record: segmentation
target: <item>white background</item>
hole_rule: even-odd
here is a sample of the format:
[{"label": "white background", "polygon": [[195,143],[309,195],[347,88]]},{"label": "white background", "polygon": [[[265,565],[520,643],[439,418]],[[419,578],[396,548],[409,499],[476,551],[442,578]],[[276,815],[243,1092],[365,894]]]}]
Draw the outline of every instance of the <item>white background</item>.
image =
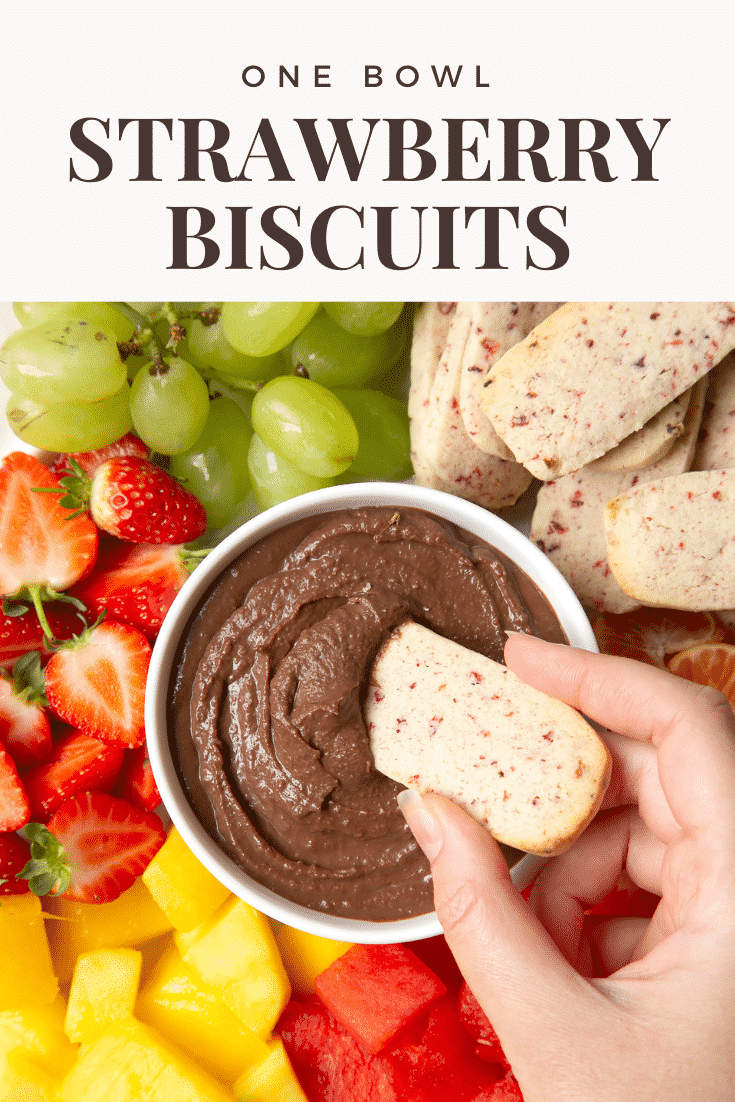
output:
[{"label": "white background", "polygon": [[[707,299],[733,296],[733,43],[735,5],[712,5],[426,4],[86,5],[70,4],[5,5],[3,19],[0,251],[0,298],[17,299],[598,299]],[[332,273],[308,257],[308,228],[317,213],[332,204],[399,206],[408,237],[397,240],[396,256],[410,258],[414,245],[411,206],[519,205],[522,218],[536,204],[566,205],[570,261],[556,273],[524,270],[528,231],[510,231],[503,239],[504,272],[480,272],[480,237],[463,231],[457,251],[461,271],[434,271],[436,244],[428,221],[422,263],[408,272],[389,272],[377,263],[370,213],[358,240],[345,233],[342,256],[365,245],[366,269]],[[502,183],[499,118],[536,117],[552,126],[549,158],[552,174],[562,175],[559,117],[600,118],[616,128],[616,117],[643,118],[654,136],[654,117],[672,118],[653,155],[658,183],[630,182],[633,154],[619,128],[609,147],[615,183]],[[293,117],[420,117],[432,125],[439,172],[425,183],[385,184],[386,156],[378,140],[359,183],[350,183],[343,168],[318,184],[301,147]],[[261,169],[252,183],[180,182],[183,151],[180,122],[172,143],[158,127],[154,161],[161,183],[129,182],[136,173],[134,128],[117,141],[117,120],[122,117],[221,118],[232,131],[226,151],[233,174],[239,171],[261,117],[271,119],[296,182],[270,183]],[[301,207],[305,260],[295,271],[229,271],[228,205],[252,206],[255,212],[279,203]],[[492,161],[492,183],[443,183],[443,117],[490,118],[491,138],[481,146]],[[201,205],[213,211],[223,258],[212,269],[171,272],[171,205]],[[111,119],[113,175],[97,185],[69,181],[69,159],[85,174],[95,166],[70,144],[71,122],[85,115]],[[464,65],[458,88],[435,88],[429,66]],[[277,87],[277,64],[299,65],[301,88]],[[417,87],[402,90],[390,74],[410,63],[421,72]],[[240,73],[250,63],[263,66],[267,79],[260,89],[246,89]],[[387,80],[379,90],[362,87],[365,64],[381,65]],[[313,65],[329,65],[332,88],[313,88]],[[261,237],[254,226],[251,264],[256,264]],[[281,249],[265,242],[273,263],[281,263]],[[476,64],[490,88],[474,88]],[[540,263],[551,254],[535,242]]]}]

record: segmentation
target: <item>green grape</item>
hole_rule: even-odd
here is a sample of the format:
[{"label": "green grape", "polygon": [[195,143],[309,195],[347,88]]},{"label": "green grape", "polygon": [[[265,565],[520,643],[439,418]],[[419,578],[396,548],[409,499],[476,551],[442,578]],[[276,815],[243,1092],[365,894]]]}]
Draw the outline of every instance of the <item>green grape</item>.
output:
[{"label": "green grape", "polygon": [[125,364],[128,382],[132,383],[138,373],[145,367],[149,366],[150,361],[147,357],[136,355],[126,357]]},{"label": "green grape", "polygon": [[314,381],[294,376],[281,376],[270,381],[255,395],[252,408],[252,423],[255,431],[269,447],[302,470],[319,477],[334,477],[350,467],[358,448],[359,440],[354,421],[346,408],[333,393]]},{"label": "green grape", "polygon": [[323,304],[325,310],[338,325],[348,332],[362,336],[374,336],[384,332],[394,325],[400,315],[404,305],[404,302],[330,302]]},{"label": "green grape", "polygon": [[264,357],[248,356],[234,348],[226,339],[220,321],[207,327],[197,318],[183,321],[187,331],[185,340],[179,346],[178,353],[186,358],[199,370],[208,370],[231,377],[240,377],[247,380],[267,380],[285,369],[278,353]]},{"label": "green grape", "polygon": [[224,376],[216,375],[209,380],[208,385],[211,395],[222,394],[236,403],[250,423],[253,401],[256,391],[252,389],[244,389],[239,385],[243,380],[238,380],[234,383]]},{"label": "green grape", "polygon": [[129,341],[135,328],[116,307],[104,302],[14,302],[13,309],[16,317],[24,328],[36,327],[54,319],[63,319],[69,321],[86,321],[91,326],[113,333],[117,341]]},{"label": "green grape", "polygon": [[221,322],[225,337],[234,348],[251,357],[265,357],[278,351],[291,342],[311,319],[319,306],[317,302],[225,302],[222,309]]},{"label": "green grape", "polygon": [[307,473],[270,449],[258,435],[254,433],[248,453],[248,466],[255,495],[260,509],[265,509],[307,492],[334,484],[334,478],[321,477]]},{"label": "green grape", "polygon": [[200,312],[215,307],[221,307],[222,302],[172,302],[171,305],[174,311],[178,314],[182,314]]},{"label": "green grape", "polygon": [[117,392],[126,378],[126,369],[118,352],[115,335],[82,320],[53,319],[36,327],[17,330],[8,338],[0,351],[0,374],[9,389],[47,405],[57,402],[97,402]]},{"label": "green grape", "polygon": [[147,317],[157,311],[163,304],[159,302],[128,302],[127,305],[131,307],[139,313]]},{"label": "green grape", "polygon": [[129,401],[129,388],[126,382],[116,394],[96,403],[56,403],[46,406],[22,395],[11,394],[6,410],[8,422],[13,432],[28,444],[47,451],[72,452],[93,450],[113,443],[132,429]]},{"label": "green grape", "polygon": [[391,369],[371,382],[371,388],[382,392],[405,403],[409,387],[409,365],[402,356]]},{"label": "green grape", "polygon": [[141,438],[151,449],[166,455],[178,454],[191,448],[203,431],[209,411],[209,394],[206,383],[191,364],[177,357],[172,357],[161,365],[153,363],[136,374],[132,384],[130,404],[134,427]]},{"label": "green grape", "polygon": [[359,438],[358,452],[346,475],[350,481],[366,478],[376,478],[397,481],[409,478],[413,473],[410,457],[410,444],[409,421],[405,403],[376,390],[364,389],[336,389],[334,393],[349,411],[357,427]]},{"label": "green grape", "polygon": [[222,528],[232,521],[251,487],[247,458],[252,432],[248,419],[236,403],[222,394],[210,400],[208,418],[203,431],[193,446],[185,452],[171,457],[168,468],[170,473],[198,498],[206,510],[209,527]]},{"label": "green grape", "polygon": [[398,326],[376,337],[357,336],[342,329],[323,311],[319,311],[294,341],[291,347],[291,361],[294,368],[303,367],[310,378],[328,387],[351,385],[358,386],[372,379],[389,368],[399,355],[403,346],[404,334]]}]

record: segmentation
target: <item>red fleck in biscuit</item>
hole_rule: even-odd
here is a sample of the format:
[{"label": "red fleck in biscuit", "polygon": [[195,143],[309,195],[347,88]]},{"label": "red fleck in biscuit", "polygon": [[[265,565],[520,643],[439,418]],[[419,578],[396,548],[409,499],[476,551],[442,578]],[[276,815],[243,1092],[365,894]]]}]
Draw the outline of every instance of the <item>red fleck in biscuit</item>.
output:
[{"label": "red fleck in biscuit", "polygon": [[633,488],[608,503],[605,509],[608,560],[618,582],[629,595],[649,605],[697,611],[733,608],[735,602],[735,468],[716,471],[699,471],[653,481]]},{"label": "red fleck in biscuit", "polygon": [[437,365],[433,367],[434,343],[424,342],[426,348],[412,349],[412,379],[409,411],[411,422],[411,454],[417,482],[453,493],[490,509],[500,508],[514,503],[530,484],[531,476],[521,465],[486,454],[474,445],[466,430],[459,408],[459,391],[461,364],[471,325],[472,303],[458,303],[453,315],[443,352]]},{"label": "red fleck in biscuit", "polygon": [[735,347],[735,305],[725,303],[567,303],[505,354],[489,373],[490,385],[484,389],[483,407],[497,432],[514,454],[536,477],[547,480],[573,472],[612,449],[693,384]]},{"label": "red fleck in biscuit", "polygon": [[493,365],[512,347],[527,336],[532,329],[556,310],[562,303],[510,302],[477,302],[471,304],[471,326],[461,365],[459,389],[459,408],[467,434],[480,450],[506,460],[514,458],[512,453],[497,434],[480,404],[486,378]]},{"label": "red fleck in biscuit", "polygon": [[597,469],[612,472],[636,471],[658,462],[670,452],[676,440],[684,431],[687,413],[694,388],[689,388],[661,410],[636,432],[627,437],[620,444],[594,462]]},{"label": "red fleck in biscuit", "polygon": [[434,792],[450,797],[486,826],[498,841],[525,851],[544,855],[564,852],[596,814],[609,781],[611,760],[607,747],[587,721],[571,707],[523,683],[504,666],[444,638],[409,620],[396,628],[381,649],[374,663],[364,711],[377,770],[420,792]]},{"label": "red fleck in biscuit", "polygon": [[443,481],[426,459],[423,434],[431,391],[438,366],[445,348],[457,306],[454,302],[441,303],[425,302],[417,308],[414,320],[411,353],[410,385],[408,401],[411,435],[411,458],[417,484],[452,493],[452,487]]},{"label": "red fleck in biscuit", "polygon": [[691,464],[701,419],[707,382],[706,377],[696,385],[693,391],[683,431],[677,438],[669,453],[653,465],[642,470],[616,473],[601,469],[600,461],[595,461],[581,470],[547,483],[539,490],[531,528],[531,539],[544,551],[565,577],[586,608],[622,613],[638,608],[640,602],[621,588],[609,565],[605,532],[604,509],[607,502],[641,483],[686,472]]},{"label": "red fleck in biscuit", "polygon": [[730,353],[711,374],[711,381],[707,396],[707,405],[703,419],[701,432],[693,463],[693,470],[721,469],[735,467],[735,353]]}]

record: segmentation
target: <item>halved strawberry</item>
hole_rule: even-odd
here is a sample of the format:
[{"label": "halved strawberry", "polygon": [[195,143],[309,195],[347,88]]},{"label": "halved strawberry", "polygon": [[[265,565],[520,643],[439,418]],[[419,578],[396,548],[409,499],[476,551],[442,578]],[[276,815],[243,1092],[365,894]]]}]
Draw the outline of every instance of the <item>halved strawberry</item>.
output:
[{"label": "halved strawberry", "polygon": [[61,503],[75,510],[77,515],[88,509],[92,519],[99,528],[116,537],[133,543],[182,544],[198,538],[207,527],[206,513],[199,500],[166,472],[147,459],[133,456],[106,459],[89,477],[75,460],[69,458],[69,470],[60,480]]},{"label": "halved strawberry", "polygon": [[24,786],[20,779],[16,766],[9,754],[0,747],[0,831],[12,831],[19,830],[29,822],[30,816],[30,806]]},{"label": "halved strawberry", "polygon": [[50,470],[59,477],[69,473],[69,459],[75,460],[86,474],[91,475],[101,463],[110,458],[125,456],[136,456],[147,460],[149,453],[148,448],[138,436],[130,432],[112,444],[92,451],[62,454],[55,459],[50,466]]},{"label": "halved strawberry", "polygon": [[23,869],[30,856],[30,850],[28,844],[17,834],[13,832],[0,833],[0,895],[23,894],[30,890],[27,881],[18,877],[18,873]]},{"label": "halved strawberry", "polygon": [[[0,611],[0,667],[12,666],[17,659],[28,652],[42,650],[48,638],[45,634],[34,608],[23,612],[18,608],[18,615],[6,615]],[[54,640],[65,640],[82,631],[87,625],[87,621],[78,609],[65,602],[54,601],[44,606],[44,612]]]},{"label": "halved strawberry", "polygon": [[106,610],[109,617],[137,628],[150,639],[154,639],[171,604],[191,572],[207,551],[190,552],[183,546],[159,544],[132,544],[124,541],[108,540],[101,544],[97,562],[94,571],[72,590],[73,594],[82,600],[94,618]]},{"label": "halved strawberry", "polygon": [[61,719],[95,738],[129,747],[142,745],[145,736],[144,719],[145,682],[151,655],[151,647],[144,635],[136,629],[113,621],[94,625],[58,648],[46,666],[46,693],[50,706]]},{"label": "halved strawberry", "polygon": [[45,696],[44,678],[38,652],[30,652],[16,661],[11,674],[4,670],[0,670],[0,742],[11,755],[16,765],[22,768],[47,760],[52,748],[50,723],[45,709],[48,702]]},{"label": "halved strawberry", "polygon": [[62,804],[46,827],[33,822],[25,830],[31,844],[31,859],[21,874],[36,894],[64,894],[72,901],[91,903],[111,902],[129,888],[148,865],[166,839],[166,831],[157,815],[132,805],[127,801],[98,792],[87,792]]},{"label": "halved strawberry", "polygon": [[30,769],[23,774],[23,782],[29,802],[31,818],[46,823],[64,801],[83,791],[92,789],[107,790],[115,784],[124,761],[125,751],[122,747],[109,744],[75,729],[54,743],[51,755],[47,761]]},{"label": "halved strawberry", "polygon": [[161,803],[161,797],[156,783],[148,756],[146,744],[142,746],[125,751],[125,756],[116,786],[116,793],[123,798],[150,811],[155,810]]},{"label": "halved strawberry", "polygon": [[52,633],[42,606],[43,601],[65,598],[62,592],[91,571],[97,556],[98,532],[90,518],[84,515],[73,516],[71,511],[60,503],[58,493],[63,491],[57,478],[37,458],[22,452],[15,452],[5,457],[0,468],[0,593],[4,596],[3,611],[6,615],[16,611],[25,612],[30,603],[34,606],[45,634],[50,638]]}]

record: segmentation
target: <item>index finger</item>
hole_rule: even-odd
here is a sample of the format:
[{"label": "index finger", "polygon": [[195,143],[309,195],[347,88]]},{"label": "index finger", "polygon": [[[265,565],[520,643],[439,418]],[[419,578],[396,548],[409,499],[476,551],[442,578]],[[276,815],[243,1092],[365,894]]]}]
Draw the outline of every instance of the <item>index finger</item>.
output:
[{"label": "index finger", "polygon": [[[717,826],[731,829],[735,824],[735,717],[726,699],[715,690],[696,685],[654,667],[628,659],[592,653],[522,635],[511,636],[505,646],[505,659],[509,668],[525,682],[565,702],[610,729],[637,740],[650,743],[657,751],[659,781],[676,821],[684,830]],[[618,753],[625,753],[623,740],[616,740]]]}]

